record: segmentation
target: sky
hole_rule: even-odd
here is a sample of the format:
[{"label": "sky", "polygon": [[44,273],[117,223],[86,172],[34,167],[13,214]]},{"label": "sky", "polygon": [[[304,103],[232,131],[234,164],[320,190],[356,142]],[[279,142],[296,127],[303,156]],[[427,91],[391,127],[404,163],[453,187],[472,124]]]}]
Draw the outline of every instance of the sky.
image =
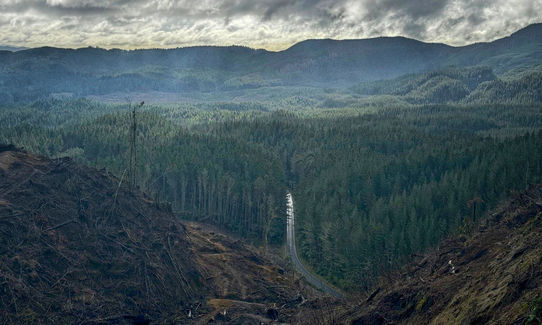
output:
[{"label": "sky", "polygon": [[403,36],[429,42],[440,42],[457,46],[483,41],[489,41],[506,36],[532,23],[542,22],[542,0],[293,0],[147,0],[0,0],[0,45],[32,47],[49,46],[77,48],[91,46],[107,48],[169,48],[199,45],[240,45],[271,50],[282,50],[301,40],[321,38],[346,39],[385,36]]}]

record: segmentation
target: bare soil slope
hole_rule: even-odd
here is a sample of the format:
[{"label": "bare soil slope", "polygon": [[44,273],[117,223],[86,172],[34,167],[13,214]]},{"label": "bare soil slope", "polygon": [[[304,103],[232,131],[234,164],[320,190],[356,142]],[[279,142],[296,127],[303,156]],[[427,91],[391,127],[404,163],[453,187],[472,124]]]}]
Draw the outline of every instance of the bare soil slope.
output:
[{"label": "bare soil slope", "polygon": [[533,186],[527,191],[514,197],[505,207],[488,217],[473,234],[446,240],[435,250],[417,259],[405,267],[402,272],[383,279],[380,287],[363,299],[362,303],[342,317],[341,323],[365,324],[542,324],[542,186]]},{"label": "bare soil slope", "polygon": [[0,146],[0,323],[63,324],[168,324],[205,323],[249,324],[290,322],[298,307],[317,294],[298,277],[274,264],[255,249],[205,226],[192,223],[183,224],[166,206],[157,204],[138,190],[131,191],[123,180],[102,171],[80,165],[69,159],[54,160],[30,154],[10,146]]},{"label": "bare soil slope", "polygon": [[209,291],[198,316],[193,320],[198,324],[216,323],[231,324],[261,324],[296,323],[295,317],[299,309],[306,306],[309,299],[317,297],[323,294],[308,286],[301,276],[284,267],[280,267],[261,254],[253,247],[247,246],[240,241],[220,233],[210,226],[194,223],[186,223],[189,239]]},{"label": "bare soil slope", "polygon": [[144,195],[136,191],[130,192],[125,184],[113,176],[79,165],[68,159],[52,160],[4,146],[0,148],[0,318],[3,322],[24,323],[85,323],[114,322],[137,317],[165,321],[184,314],[184,309],[198,299],[203,289],[200,272],[186,238],[186,228],[165,209],[159,209]]}]

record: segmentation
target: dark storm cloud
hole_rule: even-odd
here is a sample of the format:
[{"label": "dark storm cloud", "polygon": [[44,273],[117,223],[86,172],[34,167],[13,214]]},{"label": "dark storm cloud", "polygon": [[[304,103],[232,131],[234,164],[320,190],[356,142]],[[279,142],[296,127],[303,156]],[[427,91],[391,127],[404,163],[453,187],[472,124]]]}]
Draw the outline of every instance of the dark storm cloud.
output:
[{"label": "dark storm cloud", "polygon": [[257,16],[265,21],[274,18],[281,19],[285,19],[293,15],[300,17],[311,18],[330,18],[329,11],[336,7],[343,5],[345,1],[315,0],[271,0],[257,1],[244,0],[240,1],[225,1],[221,7],[227,15],[232,16],[244,15],[248,14]]},{"label": "dark storm cloud", "polygon": [[444,1],[440,0],[414,0],[410,1],[392,0],[372,0],[368,1],[365,1],[365,6],[370,9],[366,18],[374,20],[381,19],[391,13],[401,17],[405,17],[411,19],[417,19],[439,14],[446,6],[449,0]]},{"label": "dark storm cloud", "polygon": [[8,0],[7,4],[0,5],[0,9],[4,14],[9,13],[24,13],[34,11],[47,15],[56,16],[75,15],[80,16],[101,14],[102,15],[110,15],[115,14],[116,10],[114,8],[101,5],[100,2],[92,3],[72,3],[74,4],[58,2],[32,1],[19,1],[10,3]]},{"label": "dark storm cloud", "polygon": [[122,0],[0,0],[0,25],[4,31],[0,35],[0,44],[27,46],[49,45],[75,47],[90,45],[108,47],[166,47],[202,44],[240,44],[256,47],[283,48],[305,38],[359,38],[386,35],[401,35],[427,41],[461,44],[476,41],[485,41],[504,36],[530,23],[542,21],[542,0],[296,0]]}]

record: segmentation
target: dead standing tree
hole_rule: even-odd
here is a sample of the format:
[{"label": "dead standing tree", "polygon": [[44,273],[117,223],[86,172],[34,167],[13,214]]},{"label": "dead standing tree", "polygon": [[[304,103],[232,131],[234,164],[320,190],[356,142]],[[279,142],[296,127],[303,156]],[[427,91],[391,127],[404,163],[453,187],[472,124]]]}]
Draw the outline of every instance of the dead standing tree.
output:
[{"label": "dead standing tree", "polygon": [[136,185],[136,171],[137,159],[136,140],[137,128],[136,109],[141,108],[144,104],[143,100],[139,105],[135,105],[132,107],[131,103],[129,104],[132,109],[130,131],[130,150],[128,168],[128,177],[130,189],[133,189]]},{"label": "dead standing tree", "polygon": [[484,203],[484,200],[480,197],[477,196],[467,202],[468,209],[472,207],[472,221],[476,221],[477,214],[476,213],[478,204]]}]

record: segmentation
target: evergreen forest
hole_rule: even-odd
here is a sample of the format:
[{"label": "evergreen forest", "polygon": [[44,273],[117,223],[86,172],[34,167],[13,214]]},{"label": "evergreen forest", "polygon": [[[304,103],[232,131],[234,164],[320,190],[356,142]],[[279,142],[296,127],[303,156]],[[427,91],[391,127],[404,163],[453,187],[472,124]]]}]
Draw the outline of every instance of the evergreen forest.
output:
[{"label": "evergreen forest", "polygon": [[[415,254],[435,245],[448,236],[466,232],[513,191],[521,191],[530,184],[542,181],[542,105],[521,103],[408,103],[378,96],[364,102],[331,108],[309,100],[309,95],[284,97],[280,100],[232,102],[206,101],[194,103],[146,104],[136,109],[136,185],[151,194],[156,204],[170,206],[179,218],[210,223],[263,248],[283,247],[286,235],[285,194],[291,192],[295,200],[297,244],[300,257],[318,275],[348,292],[370,288],[376,276],[398,268]],[[133,103],[107,103],[86,99],[63,99],[49,97],[25,103],[5,104],[0,111],[0,143],[12,143],[27,150],[55,158],[69,157],[124,178],[128,167]],[[343,95],[324,91],[322,97],[335,99],[337,106]],[[418,81],[426,77],[415,76]]]}]

